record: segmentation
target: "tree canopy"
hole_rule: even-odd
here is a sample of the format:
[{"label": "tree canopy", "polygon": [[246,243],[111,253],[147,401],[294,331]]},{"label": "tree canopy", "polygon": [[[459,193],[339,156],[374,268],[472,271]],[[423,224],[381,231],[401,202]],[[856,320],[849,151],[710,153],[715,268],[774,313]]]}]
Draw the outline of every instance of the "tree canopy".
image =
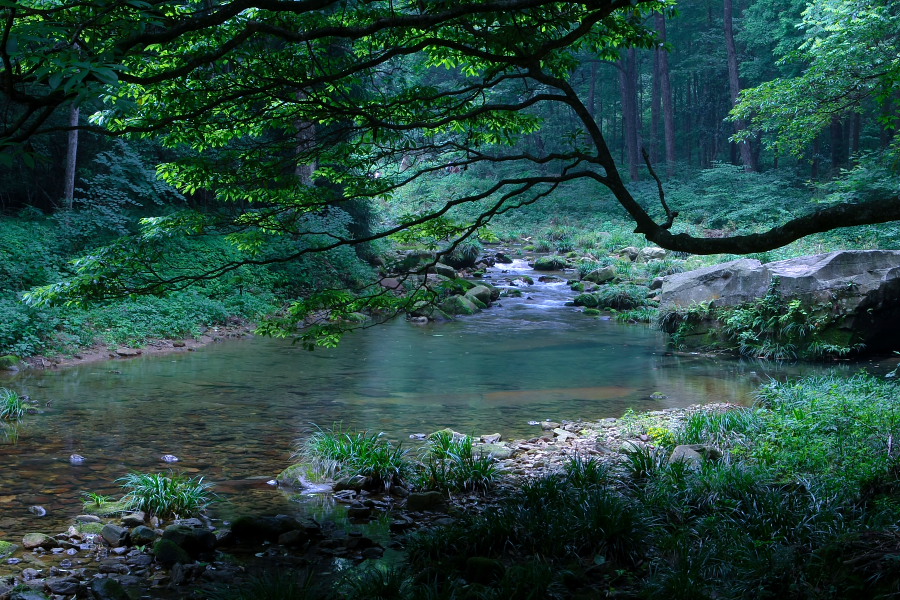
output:
[{"label": "tree canopy", "polygon": [[[583,56],[614,62],[626,49],[657,47],[651,14],[672,12],[674,4],[655,0],[490,0],[342,1],[328,0],[207,2],[3,0],[0,81],[8,108],[0,138],[6,156],[30,156],[29,139],[60,128],[49,117],[71,103],[103,102],[85,129],[104,135],[150,137],[179,152],[157,168],[160,178],[185,195],[203,193],[218,200],[216,211],[182,211],[145,219],[140,233],[80,259],[71,278],[32,293],[32,301],[82,300],[134,293],[158,293],[233,271],[242,265],[277,262],[396,235],[451,241],[449,251],[499,214],[539,201],[567,182],[587,179],[610,191],[647,239],[665,248],[699,254],[756,252],[778,247],[810,234],[848,226],[900,220],[900,205],[896,193],[826,206],[754,234],[714,238],[678,232],[678,207],[668,207],[660,181],[659,206],[642,206],[629,190],[591,107],[571,79]],[[746,92],[734,114],[749,121],[749,133],[778,130],[777,144],[786,148],[828,120],[827,115],[861,95],[874,94],[889,102],[897,75],[896,8],[883,0],[817,0],[805,12],[807,35],[794,57],[809,64],[799,79],[782,79]],[[432,207],[375,229],[362,225],[358,215],[368,204],[389,201],[398,190],[436,174],[488,165],[516,166],[515,174],[482,181],[479,190],[465,189]],[[244,256],[185,272],[166,268],[162,242],[173,237],[225,235]],[[351,307],[343,293],[327,292],[297,304],[290,318],[298,321],[319,308]],[[539,149],[523,143],[523,136],[555,126],[551,118],[562,113],[570,124],[565,134]],[[477,218],[459,220],[456,208],[477,204]],[[372,285],[367,302],[388,302],[380,288]]]}]

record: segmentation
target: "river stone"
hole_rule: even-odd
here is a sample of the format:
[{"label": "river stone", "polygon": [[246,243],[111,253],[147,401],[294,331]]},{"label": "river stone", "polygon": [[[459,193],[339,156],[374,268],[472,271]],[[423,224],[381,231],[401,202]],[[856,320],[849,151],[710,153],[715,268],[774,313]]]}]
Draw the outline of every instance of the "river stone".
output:
[{"label": "river stone", "polygon": [[450,315],[472,315],[478,313],[479,309],[473,301],[469,298],[464,296],[455,295],[447,298],[441,302],[440,309]]},{"label": "river stone", "polygon": [[163,532],[162,539],[171,541],[176,544],[194,557],[206,552],[212,551],[215,547],[216,543],[216,537],[211,531],[201,528],[194,528],[184,525],[169,525]]},{"label": "river stone", "polygon": [[584,293],[576,296],[573,300],[574,306],[581,306],[589,308],[594,308],[598,306],[599,302],[598,298],[594,294],[588,293]]},{"label": "river stone", "polygon": [[124,526],[129,527],[135,527],[144,524],[146,520],[146,513],[143,511],[137,511],[126,515],[122,517],[121,521]]},{"label": "river stone", "polygon": [[97,523],[101,522],[100,516],[92,515],[78,515],[73,519],[77,523]]},{"label": "river stone", "polygon": [[537,271],[556,271],[564,269],[567,265],[567,260],[563,257],[554,255],[552,256],[546,256],[538,258],[533,265],[533,269]]},{"label": "river stone", "polygon": [[489,455],[498,460],[503,460],[512,457],[512,450],[503,444],[495,443],[489,443],[487,444],[481,444],[474,446],[473,451],[483,456]]},{"label": "river stone", "polygon": [[161,539],[155,543],[153,551],[157,562],[166,567],[170,567],[175,564],[182,563],[188,563],[192,561],[191,556],[186,551],[173,541],[165,539]]},{"label": "river stone", "polygon": [[19,549],[19,545],[4,541],[0,541],[0,559],[8,557],[15,553]]},{"label": "river stone", "polygon": [[122,585],[114,579],[110,578],[96,578],[91,581],[89,586],[95,600],[130,600],[129,596]]},{"label": "river stone", "polygon": [[296,519],[286,515],[276,516],[243,516],[236,519],[232,522],[231,529],[232,533],[237,540],[277,542],[280,535],[289,531],[307,528]]},{"label": "river stone", "polygon": [[679,445],[674,448],[668,460],[669,463],[682,462],[692,465],[700,465],[703,461],[703,455],[689,445]]},{"label": "river stone", "polygon": [[428,491],[424,492],[413,492],[408,495],[406,509],[413,512],[419,511],[441,509],[446,508],[447,504],[446,498],[441,492],[435,491]]},{"label": "river stone", "polygon": [[9,600],[47,600],[47,597],[43,593],[33,590],[23,590],[19,591],[15,591],[9,596]]},{"label": "river stone", "polygon": [[495,434],[482,435],[480,438],[481,442],[488,444],[495,444],[501,441],[502,437],[500,433],[493,433]]},{"label": "river stone", "polygon": [[123,527],[111,524],[107,524],[102,529],[100,533],[101,537],[112,547],[118,547],[126,545],[128,541],[129,531]]},{"label": "river stone", "polygon": [[638,260],[646,262],[653,260],[660,260],[665,258],[667,253],[665,249],[659,247],[650,246],[641,249],[638,254]]},{"label": "river stone", "polygon": [[834,318],[834,323],[818,334],[821,339],[843,340],[848,343],[864,343],[868,350],[893,349],[900,330],[900,250],[846,250],[762,264],[757,260],[743,259],[664,277],[659,301],[662,311],[685,308],[697,303],[712,302],[718,307],[733,306],[753,301],[766,295],[775,276],[779,279],[778,291],[786,297],[799,299],[806,305],[825,312]]},{"label": "river stone", "polygon": [[40,547],[48,550],[59,546],[57,540],[43,533],[29,533],[24,536],[22,545],[26,549],[32,549]]},{"label": "river stone", "polygon": [[[617,274],[615,267],[612,265],[608,265],[608,266],[597,269],[585,275],[583,279],[585,281],[597,284],[602,284],[610,281],[616,278]],[[583,291],[590,291],[586,287]]]},{"label": "river stone", "polygon": [[552,430],[557,440],[565,442],[569,439],[577,438],[577,435],[561,428],[555,428]]},{"label": "river stone", "polygon": [[446,277],[450,279],[456,279],[458,276],[456,270],[451,266],[440,262],[435,264],[434,269],[435,273],[442,276]]},{"label": "river stone", "polygon": [[372,483],[370,478],[362,475],[354,475],[352,476],[343,478],[335,482],[333,489],[337,492],[347,490],[360,491],[367,488]]},{"label": "river stone", "polygon": [[69,596],[77,594],[79,590],[80,584],[79,580],[72,577],[64,577],[60,578],[50,578],[45,581],[46,587],[54,594],[66,596]]},{"label": "river stone", "polygon": [[131,530],[130,535],[132,544],[137,545],[148,545],[153,543],[159,537],[156,530],[145,525],[138,525]]},{"label": "river stone", "polygon": [[635,261],[638,257],[640,252],[638,248],[632,246],[628,246],[621,249],[616,253],[622,256],[627,257],[631,262]]},{"label": "river stone", "polygon": [[476,298],[484,304],[489,305],[493,298],[493,291],[488,287],[484,285],[477,285],[466,292],[465,296],[471,298]]}]

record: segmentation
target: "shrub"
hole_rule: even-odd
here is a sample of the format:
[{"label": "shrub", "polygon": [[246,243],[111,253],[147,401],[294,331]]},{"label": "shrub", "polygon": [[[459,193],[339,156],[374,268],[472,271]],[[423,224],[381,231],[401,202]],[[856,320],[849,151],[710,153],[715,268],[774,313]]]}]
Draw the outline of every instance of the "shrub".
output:
[{"label": "shrub", "polygon": [[148,516],[155,515],[161,517],[190,517],[200,513],[212,502],[213,497],[209,490],[210,484],[204,483],[202,478],[188,478],[182,475],[173,474],[169,475],[142,473],[133,472],[119,479],[126,493],[123,499],[131,510],[143,510]]}]

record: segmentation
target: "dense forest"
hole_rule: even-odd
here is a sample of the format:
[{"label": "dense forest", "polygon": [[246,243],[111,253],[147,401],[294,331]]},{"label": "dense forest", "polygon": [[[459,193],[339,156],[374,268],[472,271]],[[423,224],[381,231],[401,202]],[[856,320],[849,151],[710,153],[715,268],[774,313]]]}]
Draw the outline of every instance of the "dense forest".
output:
[{"label": "dense forest", "polygon": [[[346,332],[377,325],[432,335],[458,314],[474,314],[502,297],[484,271],[517,258],[568,293],[567,315],[593,331],[607,321],[654,324],[668,334],[669,348],[654,348],[638,378],[655,383],[650,371],[697,371],[698,353],[681,352],[689,326],[720,320],[719,347],[744,355],[757,399],[746,407],[716,397],[715,379],[738,379],[735,360],[701,380],[704,407],[606,380],[601,368],[626,371],[625,357],[580,369],[593,378],[580,390],[598,411],[636,397],[657,411],[527,422],[536,435],[527,441],[444,430],[410,435],[415,452],[389,435],[316,425],[291,450],[285,440],[311,405],[365,416],[409,402],[416,420],[419,395],[439,387],[442,416],[479,401],[476,394],[457,405],[445,363],[410,374],[417,394],[392,393],[367,380],[364,411],[340,398],[357,371],[340,367],[321,381],[290,364],[288,407],[269,403],[268,392],[209,372],[191,390],[174,376],[148,393],[127,390],[142,374],[98,370],[67,386],[116,399],[29,398],[43,389],[26,374],[0,390],[0,449],[16,470],[0,474],[0,537],[72,503],[80,513],[65,535],[26,534],[21,545],[1,538],[0,598],[29,599],[45,588],[60,598],[128,598],[122,585],[168,598],[400,599],[653,598],[886,598],[900,595],[900,461],[895,360],[876,375],[822,367],[823,377],[764,381],[775,359],[815,359],[845,366],[865,347],[851,336],[826,337],[840,293],[813,307],[780,293],[776,275],[763,295],[742,305],[661,311],[662,278],[746,257],[763,263],[838,250],[900,250],[900,1],[876,0],[0,0],[0,367],[14,373],[26,358],[45,367],[99,347],[101,358],[133,357],[141,347],[164,339],[173,353],[212,328],[294,339],[309,349],[337,346]],[[222,493],[256,498],[288,489],[321,497],[322,521],[252,514],[210,525],[211,472],[222,474]],[[498,415],[515,394],[567,393],[571,382],[511,391],[491,381]],[[284,462],[278,477],[249,473],[255,453]],[[551,349],[597,353],[599,347],[569,338]],[[196,456],[180,458],[159,445],[176,439]],[[85,421],[97,452],[80,449]],[[397,360],[377,341],[383,367]],[[530,340],[513,361],[539,350]],[[524,296],[514,282],[501,299]],[[515,274],[523,289],[539,278]],[[327,521],[340,512],[347,532]],[[473,377],[493,377],[485,363]]]},{"label": "dense forest", "polygon": [[[891,2],[610,3],[525,1],[499,4],[361,3],[12,3],[5,8],[2,69],[4,258],[3,351],[26,355],[93,339],[96,330],[117,331],[115,311],[84,312],[83,306],[115,300],[120,311],[146,311],[146,322],[272,315],[269,333],[285,333],[320,308],[395,311],[408,308],[372,284],[391,244],[403,243],[452,251],[488,241],[543,235],[542,228],[565,225],[640,233],[635,242],[698,254],[765,253],[801,238],[858,224],[838,237],[872,246],[893,238],[896,217],[897,7]],[[191,326],[158,324],[153,331],[117,333],[123,340],[188,333]],[[340,326],[311,333],[311,339],[332,340]]]}]

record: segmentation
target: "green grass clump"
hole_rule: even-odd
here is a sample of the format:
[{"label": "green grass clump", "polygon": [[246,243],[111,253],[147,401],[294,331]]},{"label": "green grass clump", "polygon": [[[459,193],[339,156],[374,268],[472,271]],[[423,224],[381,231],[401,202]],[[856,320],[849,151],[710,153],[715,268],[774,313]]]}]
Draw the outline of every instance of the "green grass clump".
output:
[{"label": "green grass clump", "polygon": [[27,408],[25,403],[21,396],[16,392],[7,388],[0,388],[0,420],[15,421],[19,420],[26,414]]},{"label": "green grass clump", "polygon": [[423,459],[423,468],[418,478],[419,485],[425,488],[447,491],[487,491],[500,476],[495,460],[489,455],[476,454],[473,449],[473,441],[470,436],[456,437],[449,431],[439,431],[429,436]]},{"label": "green grass clump", "polygon": [[407,451],[400,446],[395,446],[383,437],[383,433],[349,432],[343,430],[339,424],[329,429],[317,429],[303,442],[295,455],[311,467],[310,474],[317,479],[334,479],[338,477],[360,475],[371,478],[373,487],[381,486],[386,488],[403,482],[411,467],[406,457]]},{"label": "green grass clump", "polygon": [[647,302],[647,287],[630,284],[611,284],[600,287],[594,294],[598,302],[598,307],[609,309],[624,310],[629,310],[644,306]]},{"label": "green grass clump", "polygon": [[123,500],[130,510],[142,510],[149,516],[157,516],[165,518],[194,516],[201,513],[213,500],[213,495],[209,490],[210,484],[203,482],[202,478],[190,478],[175,474],[167,475],[135,472],[118,479],[126,492]]}]

